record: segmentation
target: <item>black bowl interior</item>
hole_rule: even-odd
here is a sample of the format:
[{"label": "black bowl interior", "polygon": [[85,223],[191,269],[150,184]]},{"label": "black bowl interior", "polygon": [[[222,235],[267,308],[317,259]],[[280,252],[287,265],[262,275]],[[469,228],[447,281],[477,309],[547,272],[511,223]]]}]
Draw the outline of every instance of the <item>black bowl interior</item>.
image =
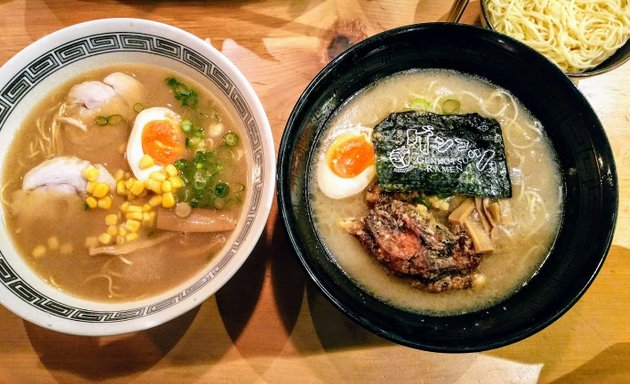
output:
[{"label": "black bowl interior", "polygon": [[[343,312],[366,328],[381,336],[407,346],[440,352],[464,352],[490,349],[511,343],[531,335],[554,321],[573,305],[594,279],[608,251],[614,229],[617,209],[617,182],[612,152],[600,122],[585,98],[562,72],[541,55],[519,42],[489,30],[458,24],[431,23],[404,27],[379,34],[354,46],[324,68],[303,93],[289,119],[280,146],[278,170],[278,199],[281,214],[291,242],[304,268],[326,297]],[[357,287],[337,266],[316,235],[310,214],[308,168],[318,135],[341,104],[365,86],[393,73],[414,68],[446,68],[480,76],[512,92],[542,123],[557,153],[562,173],[565,193],[565,207],[560,232],[545,263],[536,275],[519,291],[501,303],[482,311],[457,316],[437,317],[407,312],[381,302]]]}]

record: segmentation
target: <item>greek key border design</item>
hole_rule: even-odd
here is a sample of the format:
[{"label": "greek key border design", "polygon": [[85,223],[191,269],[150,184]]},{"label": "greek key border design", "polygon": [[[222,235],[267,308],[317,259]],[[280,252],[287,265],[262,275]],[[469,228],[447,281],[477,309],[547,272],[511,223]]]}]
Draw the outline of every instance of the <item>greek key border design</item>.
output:
[{"label": "greek key border design", "polygon": [[[184,64],[207,78],[220,89],[229,100],[233,102],[249,138],[254,162],[263,173],[264,157],[258,125],[248,104],[242,93],[223,71],[210,60],[198,52],[173,40],[149,34],[130,32],[112,32],[92,35],[75,40],[54,48],[35,59],[11,79],[0,91],[0,130],[20,100],[40,82],[53,73],[77,61],[101,54],[115,52],[143,52],[163,56]],[[166,299],[146,306],[118,311],[96,311],[67,305],[52,299],[32,287],[13,270],[0,249],[0,283],[22,300],[41,311],[60,318],[89,323],[112,323],[141,318],[163,311],[186,299],[207,285],[228,263],[241,246],[245,237],[251,230],[262,195],[260,193],[265,175],[261,174],[254,178],[252,187],[253,191],[251,205],[243,211],[245,224],[235,238],[233,245],[212,270],[184,290]]]}]

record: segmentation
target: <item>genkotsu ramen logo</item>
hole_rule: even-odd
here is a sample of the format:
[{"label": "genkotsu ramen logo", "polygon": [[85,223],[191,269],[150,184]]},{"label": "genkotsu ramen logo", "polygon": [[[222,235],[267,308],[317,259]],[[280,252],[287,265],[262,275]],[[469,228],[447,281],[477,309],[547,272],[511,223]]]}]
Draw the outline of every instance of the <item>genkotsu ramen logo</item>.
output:
[{"label": "genkotsu ramen logo", "polygon": [[446,137],[440,134],[436,127],[431,125],[424,125],[419,129],[411,128],[403,131],[407,141],[402,146],[391,150],[388,157],[396,173],[406,173],[418,169],[429,172],[448,173],[459,173],[464,171],[464,165],[474,161],[475,168],[481,173],[488,168],[496,172],[497,163],[494,161],[495,151],[491,149],[482,150],[475,147],[475,143],[460,137]]},{"label": "genkotsu ramen logo", "polygon": [[375,145],[379,183],[384,190],[395,191],[421,190],[427,193],[452,194],[497,197],[511,197],[511,186],[508,174],[500,126],[495,120],[484,118],[476,114],[460,115],[440,115],[410,111],[392,114],[375,127],[373,139]]}]

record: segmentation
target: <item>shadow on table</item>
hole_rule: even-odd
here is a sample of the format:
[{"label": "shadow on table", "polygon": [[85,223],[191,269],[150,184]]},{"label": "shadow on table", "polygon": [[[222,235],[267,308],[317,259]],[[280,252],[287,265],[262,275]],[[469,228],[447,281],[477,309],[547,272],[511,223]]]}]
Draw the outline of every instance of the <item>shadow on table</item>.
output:
[{"label": "shadow on table", "polygon": [[[273,226],[268,224],[252,253],[243,266],[215,296],[223,323],[230,337],[239,350],[245,357],[280,353],[295,326],[300,310],[304,290],[305,278],[293,254],[280,222],[277,217]],[[265,338],[259,334],[244,334],[246,326],[263,331],[281,327],[273,332],[274,338]],[[266,280],[272,285],[268,288],[264,286],[266,274],[271,276]],[[272,297],[262,299],[260,295],[267,295]],[[261,311],[255,314],[254,313],[260,305]],[[277,336],[286,335],[285,339]],[[278,317],[281,323],[277,324]],[[264,343],[259,342],[264,338]]]},{"label": "shadow on table", "polygon": [[79,376],[94,381],[123,376],[129,377],[140,374],[160,361],[177,343],[193,321],[199,309],[199,307],[169,322],[146,331],[117,336],[99,337],[78,336],[59,333],[24,321],[25,329],[32,346],[49,373],[57,378],[60,383],[69,382],[71,376]]},{"label": "shadow on table", "polygon": [[630,382],[630,347],[630,343],[617,343],[605,349],[593,358],[567,374],[553,381],[554,384],[559,384],[584,382],[590,378],[596,382],[607,383],[626,383]]}]

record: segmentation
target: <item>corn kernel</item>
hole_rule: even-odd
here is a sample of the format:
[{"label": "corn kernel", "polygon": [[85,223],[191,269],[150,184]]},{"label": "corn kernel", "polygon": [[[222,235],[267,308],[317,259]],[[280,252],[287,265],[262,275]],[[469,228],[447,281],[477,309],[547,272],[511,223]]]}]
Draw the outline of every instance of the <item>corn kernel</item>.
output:
[{"label": "corn kernel", "polygon": [[140,221],[128,219],[124,224],[124,226],[128,231],[133,232],[137,232],[139,229],[141,224]]},{"label": "corn kernel", "polygon": [[82,173],[83,176],[86,180],[91,181],[96,181],[98,178],[100,173],[98,169],[92,165],[90,165],[84,169]]},{"label": "corn kernel", "polygon": [[57,249],[59,246],[59,241],[57,237],[55,236],[50,236],[47,241],[48,245],[49,248],[53,250]]},{"label": "corn kernel", "polygon": [[161,192],[164,193],[171,192],[172,190],[172,183],[168,180],[166,180],[162,182],[161,188]]},{"label": "corn kernel", "polygon": [[141,221],[143,218],[144,217],[142,212],[129,212],[125,214],[126,219],[136,220]]},{"label": "corn kernel", "polygon": [[125,171],[121,169],[119,169],[115,172],[114,177],[114,178],[116,181],[120,181],[123,180],[125,175]]},{"label": "corn kernel", "polygon": [[102,244],[106,245],[110,244],[112,240],[112,236],[108,233],[103,233],[98,236],[98,241]]},{"label": "corn kernel", "polygon": [[163,181],[167,178],[165,174],[161,172],[157,171],[155,171],[150,173],[149,178],[155,180],[159,181]]},{"label": "corn kernel", "polygon": [[156,193],[161,193],[161,182],[157,180],[153,179],[150,178],[145,181],[145,187],[150,190]]},{"label": "corn kernel", "polygon": [[127,202],[125,202],[121,204],[119,208],[121,212],[126,213],[130,204]]},{"label": "corn kernel", "polygon": [[141,157],[139,164],[140,169],[146,169],[151,167],[154,166],[154,159],[150,156],[146,154]]},{"label": "corn kernel", "polygon": [[127,145],[126,141],[125,143],[123,143],[119,146],[117,150],[118,150],[118,153],[123,154],[125,153]]},{"label": "corn kernel", "polygon": [[169,178],[170,183],[171,181],[172,188],[177,189],[182,188],[183,186],[183,180],[178,176],[173,176]]},{"label": "corn kernel", "polygon": [[115,214],[110,214],[105,217],[105,222],[108,226],[111,225],[116,225],[118,221],[118,216]]},{"label": "corn kernel", "polygon": [[125,239],[127,240],[125,241],[133,241],[138,239],[138,233],[131,233],[127,235]]},{"label": "corn kernel", "polygon": [[85,201],[86,203],[89,208],[96,208],[98,204],[98,203],[95,197],[90,196],[85,199]]},{"label": "corn kernel", "polygon": [[95,185],[93,193],[92,193],[94,197],[101,198],[106,196],[109,191],[109,184],[108,184],[104,182],[96,182]]},{"label": "corn kernel", "polygon": [[88,181],[86,185],[86,189],[87,193],[92,194],[94,190],[95,186],[95,182],[92,181]]},{"label": "corn kernel", "polygon": [[126,212],[128,213],[133,212],[142,212],[142,206],[138,205],[129,205]]},{"label": "corn kernel", "polygon": [[150,204],[146,203],[144,205],[143,203],[142,210],[144,212],[148,212],[152,210],[153,208]]},{"label": "corn kernel", "polygon": [[127,230],[124,226],[124,224],[120,226],[118,232],[119,236],[123,236],[123,237],[127,235],[128,231]]},{"label": "corn kernel", "polygon": [[97,237],[92,236],[90,237],[86,237],[85,242],[86,247],[94,247],[98,246],[99,242]]},{"label": "corn kernel", "polygon": [[130,178],[125,181],[125,186],[127,189],[131,189],[132,188],[134,183],[137,180],[134,178]]},{"label": "corn kernel", "polygon": [[151,216],[152,218],[151,213],[153,212],[145,212],[144,214],[143,212],[142,225],[145,226],[151,226],[152,223]]},{"label": "corn kernel", "polygon": [[156,207],[161,205],[162,203],[162,199],[163,199],[161,195],[156,195],[152,197],[151,198],[149,201],[149,205],[153,206],[151,207]]},{"label": "corn kernel", "polygon": [[155,211],[151,211],[153,212],[149,212],[149,222],[148,226],[153,227],[155,226],[156,219],[157,215]]},{"label": "corn kernel", "polygon": [[142,182],[135,180],[134,179],[132,185],[129,189],[129,191],[133,194],[137,196],[139,195],[145,190],[144,185]]},{"label": "corn kernel", "polygon": [[47,250],[45,246],[43,245],[38,245],[33,249],[32,254],[33,257],[38,258],[43,257],[46,253]]},{"label": "corn kernel", "polygon": [[175,204],[175,200],[174,196],[172,192],[167,192],[162,195],[162,206],[165,208],[170,208],[174,206]]},{"label": "corn kernel", "polygon": [[109,225],[107,229],[107,233],[111,235],[112,236],[116,236],[118,233],[118,226],[116,225]]},{"label": "corn kernel", "polygon": [[98,207],[104,209],[109,209],[111,206],[112,202],[112,198],[110,196],[106,196],[98,200]]},{"label": "corn kernel", "polygon": [[116,192],[121,196],[126,196],[127,194],[127,189],[123,180],[118,180],[116,184]]},{"label": "corn kernel", "polygon": [[168,176],[173,177],[178,175],[178,171],[176,167],[172,164],[168,164],[164,169],[164,170]]},{"label": "corn kernel", "polygon": [[59,249],[60,253],[60,254],[67,255],[72,253],[73,251],[73,247],[72,243],[65,243],[61,245]]}]

